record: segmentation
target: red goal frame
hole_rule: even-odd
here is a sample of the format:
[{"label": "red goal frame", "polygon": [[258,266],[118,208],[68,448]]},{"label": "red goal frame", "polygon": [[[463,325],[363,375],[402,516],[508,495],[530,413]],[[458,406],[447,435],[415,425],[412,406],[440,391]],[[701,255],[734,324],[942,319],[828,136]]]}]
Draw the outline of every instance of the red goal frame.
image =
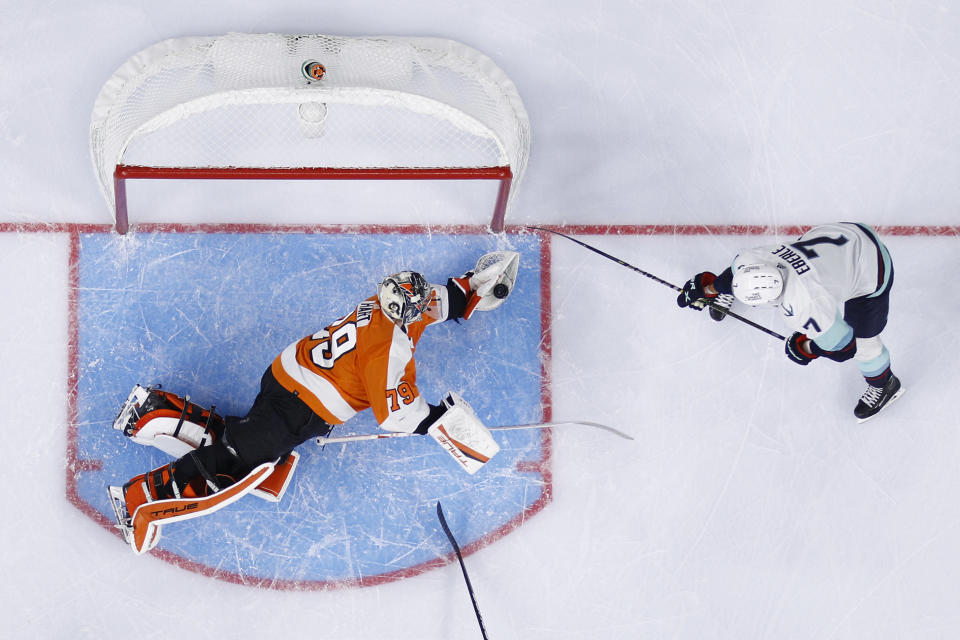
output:
[{"label": "red goal frame", "polygon": [[495,233],[503,232],[506,210],[513,178],[511,166],[436,168],[400,167],[380,168],[343,168],[321,167],[288,168],[226,167],[159,167],[117,164],[113,175],[115,199],[115,228],[118,234],[126,234],[130,227],[127,206],[126,181],[136,179],[252,180],[496,180],[499,184],[490,229]]}]

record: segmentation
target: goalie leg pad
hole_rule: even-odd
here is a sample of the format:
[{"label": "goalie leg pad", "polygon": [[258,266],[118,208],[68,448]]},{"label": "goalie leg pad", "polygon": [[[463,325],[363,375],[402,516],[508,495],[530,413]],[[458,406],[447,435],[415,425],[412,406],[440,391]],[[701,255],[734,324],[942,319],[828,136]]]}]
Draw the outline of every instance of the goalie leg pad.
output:
[{"label": "goalie leg pad", "polygon": [[113,427],[122,431],[136,443],[153,446],[177,458],[181,457],[194,449],[211,444],[223,434],[224,424],[223,418],[214,412],[213,407],[209,410],[173,393],[161,391],[158,387],[145,387],[137,384],[131,392],[114,422]]},{"label": "goalie leg pad", "polygon": [[291,480],[300,456],[295,450],[279,459],[272,473],[268,476],[252,491],[252,495],[271,502],[280,502]]},{"label": "goalie leg pad", "polygon": [[446,411],[428,428],[427,433],[443,447],[460,465],[467,473],[473,475],[495,456],[499,449],[490,432],[466,402],[458,394],[451,392],[443,402]]},{"label": "goalie leg pad", "polygon": [[[209,496],[199,497],[184,497],[151,501],[142,504],[136,508],[126,524],[129,532],[125,532],[125,537],[136,554],[142,554],[154,548],[159,541],[162,525],[211,514],[235,502],[251,491],[273,472],[276,462],[267,462],[257,466],[242,479]],[[115,488],[111,486],[111,498],[113,498]]]},{"label": "goalie leg pad", "polygon": [[132,478],[121,487],[113,486],[107,487],[117,522],[116,527],[121,530],[127,543],[131,542],[133,533],[131,513],[135,512],[142,505],[160,500],[198,495],[191,487],[187,486],[182,493],[174,479],[173,462]]}]

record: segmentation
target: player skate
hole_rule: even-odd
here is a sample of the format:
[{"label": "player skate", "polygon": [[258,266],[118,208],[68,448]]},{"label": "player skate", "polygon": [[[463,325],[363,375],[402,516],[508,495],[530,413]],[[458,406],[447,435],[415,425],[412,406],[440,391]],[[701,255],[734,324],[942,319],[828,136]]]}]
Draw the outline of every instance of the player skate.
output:
[{"label": "player skate", "polygon": [[889,379],[883,387],[876,386],[868,384],[866,390],[855,408],[854,413],[859,422],[864,422],[874,416],[901,396],[905,390],[896,375],[890,375]]}]

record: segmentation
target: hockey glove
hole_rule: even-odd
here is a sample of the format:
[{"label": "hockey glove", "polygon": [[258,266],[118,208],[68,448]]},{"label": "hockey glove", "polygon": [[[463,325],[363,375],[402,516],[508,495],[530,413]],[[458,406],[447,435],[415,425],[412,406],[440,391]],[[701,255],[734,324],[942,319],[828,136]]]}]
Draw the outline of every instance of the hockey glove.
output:
[{"label": "hockey glove", "polygon": [[481,256],[475,268],[459,278],[451,278],[452,282],[461,290],[466,299],[464,311],[462,315],[463,319],[469,319],[474,311],[490,311],[500,306],[513,290],[517,278],[520,254],[512,251],[496,251]]},{"label": "hockey glove", "polygon": [[489,430],[476,415],[470,405],[454,392],[449,392],[442,402],[445,411],[428,429],[427,433],[469,474],[474,474],[484,466],[499,450],[499,446],[493,439]]},{"label": "hockey glove", "polygon": [[785,354],[794,362],[804,366],[808,364],[819,356],[806,350],[802,346],[808,339],[805,334],[799,332],[795,332],[785,341]]},{"label": "hockey glove", "polygon": [[681,308],[689,306],[697,310],[702,310],[704,305],[698,302],[704,299],[712,299],[717,297],[718,293],[708,294],[705,289],[714,283],[716,275],[711,272],[703,272],[698,274],[686,282],[680,294],[677,299],[677,303]]}]

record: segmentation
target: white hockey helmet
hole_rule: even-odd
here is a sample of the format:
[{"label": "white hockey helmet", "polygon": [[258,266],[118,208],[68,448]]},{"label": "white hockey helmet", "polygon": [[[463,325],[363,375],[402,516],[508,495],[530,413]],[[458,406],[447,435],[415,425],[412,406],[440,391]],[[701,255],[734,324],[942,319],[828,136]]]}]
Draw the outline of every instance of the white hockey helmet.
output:
[{"label": "white hockey helmet", "polygon": [[776,264],[760,263],[736,265],[733,272],[732,285],[733,293],[737,300],[751,306],[776,303],[782,294],[784,279],[780,269]]},{"label": "white hockey helmet", "polygon": [[378,298],[381,309],[391,320],[405,325],[419,320],[421,316],[432,300],[432,288],[422,274],[412,271],[403,271],[385,277],[378,287]]}]

